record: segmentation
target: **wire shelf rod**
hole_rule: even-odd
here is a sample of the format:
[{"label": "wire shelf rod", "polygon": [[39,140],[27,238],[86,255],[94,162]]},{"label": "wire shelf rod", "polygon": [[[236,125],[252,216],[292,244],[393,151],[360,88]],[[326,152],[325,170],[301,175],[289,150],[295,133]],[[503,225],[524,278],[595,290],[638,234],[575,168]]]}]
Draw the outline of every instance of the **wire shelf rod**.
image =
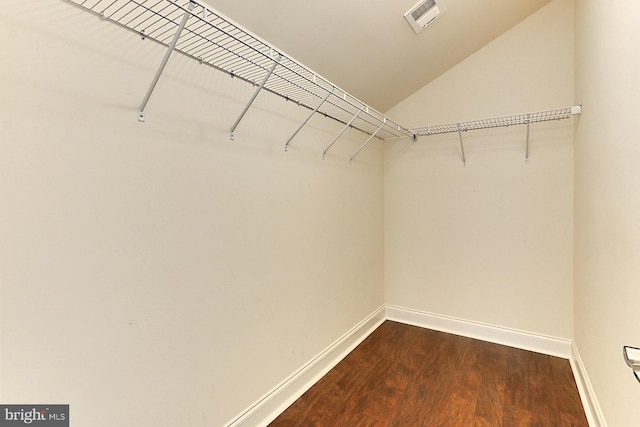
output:
[{"label": "wire shelf rod", "polygon": [[[152,12],[151,14],[141,21],[136,23],[136,27],[141,25],[156,15],[158,16],[162,16],[162,12],[170,6],[168,5],[158,11],[154,11],[153,8],[158,6],[162,2],[159,1],[149,8],[141,4],[136,2],[141,8],[143,10],[138,11],[137,15],[130,17],[129,21],[125,22],[125,25],[129,26],[135,21],[139,19],[145,15],[146,11]],[[132,9],[126,16],[130,13],[136,9]]]},{"label": "wire shelf rod", "polygon": [[[109,8],[119,0],[113,0],[111,4],[105,8],[103,10],[101,13],[104,13],[105,10]],[[102,0],[99,2],[102,3]]]},{"label": "wire shelf rod", "polygon": [[[152,22],[145,27],[144,27],[142,31],[148,32],[149,29],[154,25],[162,21],[160,20],[162,19],[157,19],[153,22]],[[150,15],[137,24],[141,26],[152,19],[155,15],[149,14]],[[166,6],[158,11],[158,15],[162,16],[161,15],[163,11],[169,8],[169,5],[166,5]],[[163,0],[161,0],[153,6],[151,7],[153,8]]]}]

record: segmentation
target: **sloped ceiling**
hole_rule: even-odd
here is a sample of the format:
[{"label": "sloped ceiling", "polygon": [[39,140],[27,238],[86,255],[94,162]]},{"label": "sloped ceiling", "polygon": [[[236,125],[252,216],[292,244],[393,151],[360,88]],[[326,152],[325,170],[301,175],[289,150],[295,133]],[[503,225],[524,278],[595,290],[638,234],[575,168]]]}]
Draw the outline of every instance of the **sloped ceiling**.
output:
[{"label": "sloped ceiling", "polygon": [[320,1],[298,0],[206,0],[212,7],[261,37],[366,103],[383,112],[413,93],[536,11],[551,0],[443,0],[448,11],[417,35],[405,20],[404,13],[416,4],[418,0],[324,0]]}]

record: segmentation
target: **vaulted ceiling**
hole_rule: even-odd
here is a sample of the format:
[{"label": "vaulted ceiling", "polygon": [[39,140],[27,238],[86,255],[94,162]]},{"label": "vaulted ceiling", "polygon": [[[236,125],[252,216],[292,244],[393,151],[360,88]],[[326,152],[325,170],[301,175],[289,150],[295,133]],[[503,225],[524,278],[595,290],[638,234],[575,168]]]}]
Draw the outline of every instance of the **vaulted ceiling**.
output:
[{"label": "vaulted ceiling", "polygon": [[366,103],[383,112],[431,81],[536,11],[551,0],[443,0],[446,12],[419,34],[414,33],[403,14],[416,4],[418,0],[326,0],[318,1],[296,0],[206,0],[212,7],[261,37]]}]

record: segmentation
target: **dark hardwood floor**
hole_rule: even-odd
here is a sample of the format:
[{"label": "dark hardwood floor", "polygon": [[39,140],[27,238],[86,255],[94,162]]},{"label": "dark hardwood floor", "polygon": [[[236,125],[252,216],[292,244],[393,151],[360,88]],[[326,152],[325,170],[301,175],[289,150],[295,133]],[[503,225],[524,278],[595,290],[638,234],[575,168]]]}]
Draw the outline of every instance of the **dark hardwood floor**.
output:
[{"label": "dark hardwood floor", "polygon": [[394,322],[386,321],[353,351],[273,422],[270,427],[307,426],[335,427],[342,426],[418,426],[433,427],[469,426],[506,427],[510,426],[589,427],[587,422],[570,365],[568,360]]}]

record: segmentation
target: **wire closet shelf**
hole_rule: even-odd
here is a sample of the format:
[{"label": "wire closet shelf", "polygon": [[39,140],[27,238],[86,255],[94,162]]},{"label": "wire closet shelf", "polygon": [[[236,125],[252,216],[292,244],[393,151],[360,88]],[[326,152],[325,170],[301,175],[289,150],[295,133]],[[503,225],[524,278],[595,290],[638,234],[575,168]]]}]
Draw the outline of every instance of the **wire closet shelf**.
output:
[{"label": "wire closet shelf", "polygon": [[410,129],[417,136],[426,136],[449,133],[463,132],[498,127],[506,127],[555,120],[569,119],[572,115],[581,114],[581,105],[542,111],[518,114],[506,116],[454,123],[421,127]]},{"label": "wire closet shelf", "polygon": [[578,105],[548,110],[497,117],[463,122],[421,127],[410,129],[416,137],[452,133],[458,133],[462,159],[465,166],[467,164],[462,136],[462,132],[500,127],[506,127],[520,125],[526,125],[525,161],[528,162],[529,158],[529,136],[530,124],[534,123],[566,119],[582,113],[582,104]]},{"label": "wire closet shelf", "polygon": [[415,136],[411,131],[399,125],[305,66],[249,32],[214,10],[194,0],[63,0],[97,16],[136,33],[144,39],[149,39],[167,47],[167,53],[140,109],[139,120],[144,121],[144,108],[170,54],[174,50],[203,64],[258,87],[255,94],[231,130],[231,135],[257,95],[261,89],[296,103],[312,111],[310,116],[285,144],[285,151],[293,138],[312,116],[317,113],[336,120],[345,125],[344,130],[351,127],[383,140]]}]

